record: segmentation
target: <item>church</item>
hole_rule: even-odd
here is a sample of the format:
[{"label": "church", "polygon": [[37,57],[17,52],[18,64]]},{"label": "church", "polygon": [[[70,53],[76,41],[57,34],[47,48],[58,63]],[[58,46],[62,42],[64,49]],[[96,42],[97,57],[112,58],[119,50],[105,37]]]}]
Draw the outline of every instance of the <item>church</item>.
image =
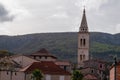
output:
[{"label": "church", "polygon": [[91,56],[89,49],[90,51],[90,33],[88,27],[86,16],[86,12],[84,8],[83,12],[82,19],[78,34],[78,51],[77,55],[78,53],[77,58],[78,56],[77,60],[78,58],[77,62],[78,61],[77,69],[80,70],[80,71],[84,76],[83,80],[108,80],[109,76],[109,63],[105,61],[98,59],[94,59],[90,58],[90,54]]},{"label": "church", "polygon": [[87,60],[89,60],[89,32],[87,23],[85,10],[84,8],[83,15],[80,28],[79,27],[78,38],[78,67],[82,67],[84,65],[83,62]]}]

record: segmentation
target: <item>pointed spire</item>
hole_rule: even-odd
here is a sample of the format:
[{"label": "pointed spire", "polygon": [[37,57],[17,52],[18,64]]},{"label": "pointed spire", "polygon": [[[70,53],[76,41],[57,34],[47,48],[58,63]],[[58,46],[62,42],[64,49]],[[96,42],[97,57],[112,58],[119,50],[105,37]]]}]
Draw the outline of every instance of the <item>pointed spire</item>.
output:
[{"label": "pointed spire", "polygon": [[84,7],[83,14],[81,24],[80,28],[80,32],[88,32],[88,28],[86,16],[85,9]]}]

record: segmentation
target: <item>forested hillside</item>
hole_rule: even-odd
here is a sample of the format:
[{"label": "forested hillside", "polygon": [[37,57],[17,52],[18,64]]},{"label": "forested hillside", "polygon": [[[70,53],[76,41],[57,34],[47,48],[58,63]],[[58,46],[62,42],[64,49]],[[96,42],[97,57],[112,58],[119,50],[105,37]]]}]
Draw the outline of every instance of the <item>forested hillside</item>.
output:
[{"label": "forested hillside", "polygon": [[[42,48],[45,48],[50,52],[56,56],[60,59],[64,59],[74,61],[72,62],[76,62],[77,58],[77,38],[78,34],[75,32],[67,32],[65,33],[44,33],[32,34],[17,36],[0,36],[0,50],[7,50],[13,53],[20,54],[31,54],[31,53],[36,51]],[[116,34],[114,35],[105,33],[95,32],[91,32],[90,35],[90,53],[93,58],[97,58],[108,59],[109,61],[109,55],[114,54],[118,54],[116,55],[120,56],[120,34]]]}]

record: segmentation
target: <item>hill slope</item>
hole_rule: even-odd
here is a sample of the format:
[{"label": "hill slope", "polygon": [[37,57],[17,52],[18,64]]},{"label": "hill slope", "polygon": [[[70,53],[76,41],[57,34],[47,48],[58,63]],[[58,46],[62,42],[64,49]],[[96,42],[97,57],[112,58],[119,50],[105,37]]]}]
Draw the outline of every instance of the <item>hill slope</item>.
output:
[{"label": "hill slope", "polygon": [[[9,51],[14,53],[29,54],[42,48],[44,48],[48,49],[51,53],[55,55],[60,59],[68,59],[74,62],[76,62],[77,58],[77,38],[78,34],[75,32],[70,32],[66,33],[46,33],[32,34],[17,36],[0,36],[0,49],[3,50],[9,50]],[[91,32],[90,35],[90,54],[95,58],[109,59],[109,54],[117,54],[119,57],[120,49],[120,34],[111,35],[111,34],[96,32]]]}]

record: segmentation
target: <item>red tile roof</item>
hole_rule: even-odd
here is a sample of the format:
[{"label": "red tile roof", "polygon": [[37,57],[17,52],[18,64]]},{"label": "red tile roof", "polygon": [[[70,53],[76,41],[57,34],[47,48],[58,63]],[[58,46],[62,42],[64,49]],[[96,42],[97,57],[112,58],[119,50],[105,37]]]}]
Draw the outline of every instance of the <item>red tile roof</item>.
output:
[{"label": "red tile roof", "polygon": [[57,75],[72,75],[70,73],[62,69],[53,62],[49,61],[42,61],[40,62],[35,62],[26,68],[25,67],[22,71],[29,73],[30,73],[36,69],[37,69],[41,70],[43,74]]},{"label": "red tile roof", "polygon": [[90,74],[88,74],[84,76],[84,79],[91,80],[97,80],[97,79],[94,75]]},{"label": "red tile roof", "polygon": [[36,52],[31,54],[30,56],[42,56],[51,57],[57,59],[57,57],[56,57],[49,52],[44,48],[42,48],[42,49]]}]

